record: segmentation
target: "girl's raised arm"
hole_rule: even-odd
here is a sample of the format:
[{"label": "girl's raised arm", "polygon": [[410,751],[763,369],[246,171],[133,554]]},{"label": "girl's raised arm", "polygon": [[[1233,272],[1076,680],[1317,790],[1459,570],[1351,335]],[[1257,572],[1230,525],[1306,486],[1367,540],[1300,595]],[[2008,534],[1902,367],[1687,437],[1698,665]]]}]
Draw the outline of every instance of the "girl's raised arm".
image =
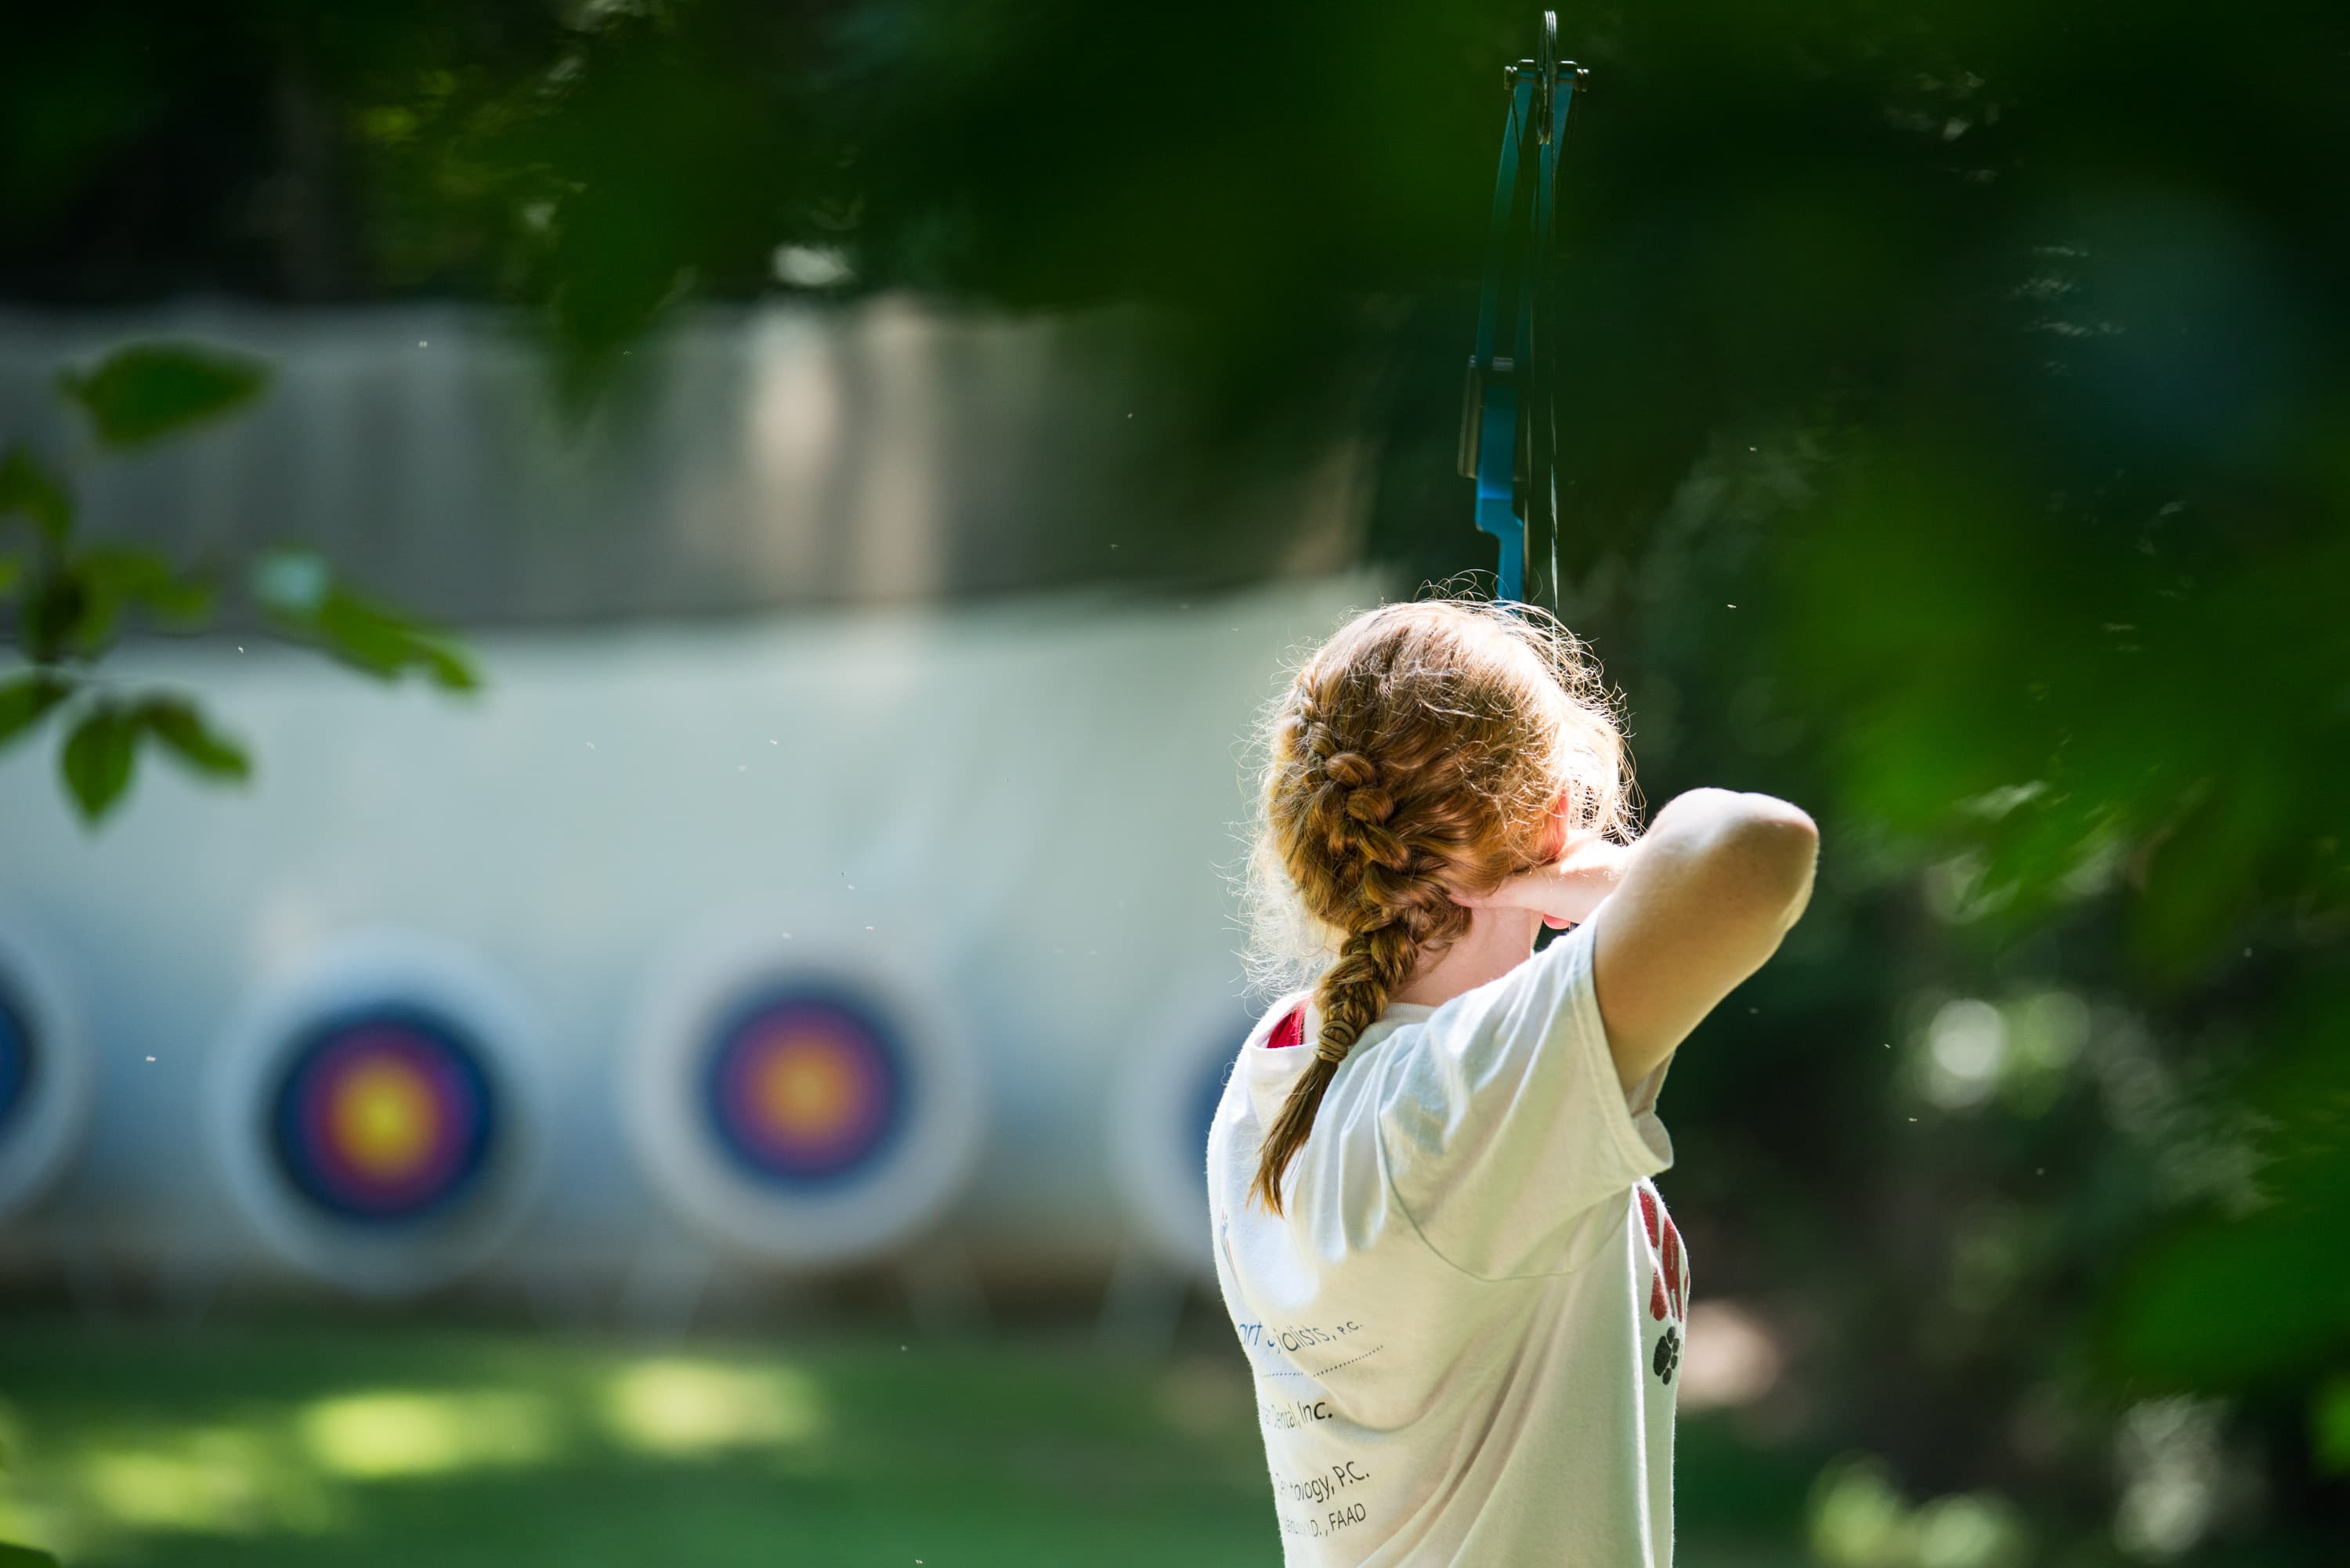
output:
[{"label": "girl's raised arm", "polygon": [[1628,847],[1585,836],[1555,864],[1508,878],[1492,894],[1459,900],[1471,905],[1533,909],[1555,926],[1592,921],[1594,981],[1613,1059],[1627,1089],[1643,1080],[1734,987],[1760,968],[1803,911],[1811,892],[1817,844],[1816,826],[1801,809],[1768,795],[1701,788],[1678,796],[1659,813],[1648,833]]},{"label": "girl's raised arm", "polygon": [[1627,1088],[1646,1077],[1731,990],[1762,966],[1804,910],[1811,894],[1817,852],[1816,826],[1803,810],[1768,795],[1701,788],[1676,797],[1658,814],[1648,833],[1626,853],[1621,880],[1592,915],[1594,981],[1613,1059]]}]

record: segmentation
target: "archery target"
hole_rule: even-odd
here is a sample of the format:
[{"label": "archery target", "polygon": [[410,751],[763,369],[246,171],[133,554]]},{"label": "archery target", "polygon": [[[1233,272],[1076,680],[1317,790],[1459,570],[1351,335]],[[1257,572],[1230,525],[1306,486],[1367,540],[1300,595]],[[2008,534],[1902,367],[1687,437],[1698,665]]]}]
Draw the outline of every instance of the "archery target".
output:
[{"label": "archery target", "polygon": [[1129,1065],[1119,1090],[1109,1153],[1119,1190],[1142,1241],[1170,1265],[1205,1276],[1213,1274],[1205,1168],[1208,1135],[1226,1084],[1254,1022],[1233,997],[1211,986],[1192,1003],[1169,1010],[1175,1025]]},{"label": "archery target", "polygon": [[894,1027],[851,991],[833,982],[785,981],[761,989],[713,1036],[703,1085],[708,1121],[721,1147],[753,1178],[791,1190],[852,1181],[889,1156],[890,1142],[905,1125],[909,1089],[903,1054]]},{"label": "archery target", "polygon": [[637,1153],[657,1189],[685,1217],[729,1244],[775,1261],[830,1264],[885,1252],[940,1211],[962,1187],[978,1147],[983,1122],[976,1063],[951,1012],[905,966],[879,954],[782,939],[782,926],[755,921],[746,933],[704,939],[664,967],[644,1005],[632,1060],[623,1077],[623,1109]]},{"label": "archery target", "polygon": [[87,1042],[57,972],[30,935],[11,922],[0,922],[0,1218],[29,1205],[58,1173],[78,1146],[88,1121],[92,1083]]},{"label": "archery target", "polygon": [[365,1293],[394,1293],[423,1288],[468,1270],[504,1241],[536,1192],[543,1147],[542,1095],[534,1037],[517,1000],[470,955],[421,938],[381,933],[333,947],[247,1011],[223,1054],[214,1108],[217,1144],[238,1200],[272,1244],[293,1262]]},{"label": "archery target", "polygon": [[325,1213],[359,1223],[398,1225],[459,1205],[480,1184],[497,1130],[497,1108],[480,1044],[464,1025],[428,1007],[389,1002],[360,1005],[318,1021],[290,1050],[276,1083],[269,1118],[275,1153],[286,1185]]},{"label": "archery target", "polygon": [[32,1067],[32,1028],[11,995],[0,989],[0,1136],[7,1133],[12,1114],[27,1097]]}]

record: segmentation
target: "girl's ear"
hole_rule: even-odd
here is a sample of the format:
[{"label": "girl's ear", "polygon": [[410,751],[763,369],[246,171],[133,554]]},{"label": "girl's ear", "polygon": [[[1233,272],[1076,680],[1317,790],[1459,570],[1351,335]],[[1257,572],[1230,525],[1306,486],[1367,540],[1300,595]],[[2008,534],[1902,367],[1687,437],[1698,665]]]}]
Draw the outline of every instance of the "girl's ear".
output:
[{"label": "girl's ear", "polygon": [[1551,804],[1548,823],[1542,846],[1541,863],[1549,864],[1564,857],[1568,842],[1572,821],[1572,800],[1570,789],[1563,787]]}]

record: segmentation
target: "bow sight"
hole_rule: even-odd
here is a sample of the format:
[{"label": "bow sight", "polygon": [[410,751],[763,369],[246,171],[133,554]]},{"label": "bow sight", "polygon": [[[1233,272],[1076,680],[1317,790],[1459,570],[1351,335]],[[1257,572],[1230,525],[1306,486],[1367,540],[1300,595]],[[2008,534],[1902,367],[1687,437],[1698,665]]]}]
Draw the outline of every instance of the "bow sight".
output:
[{"label": "bow sight", "polygon": [[[1539,56],[1504,67],[1508,109],[1497,173],[1490,243],[1472,354],[1469,362],[1460,447],[1460,470],[1475,482],[1475,525],[1499,539],[1498,597],[1555,607],[1557,601],[1557,497],[1555,388],[1557,322],[1554,261],[1558,149],[1572,97],[1587,83],[1588,71],[1558,55],[1556,12],[1544,12]],[[1514,324],[1507,345],[1499,337],[1505,317]]]}]

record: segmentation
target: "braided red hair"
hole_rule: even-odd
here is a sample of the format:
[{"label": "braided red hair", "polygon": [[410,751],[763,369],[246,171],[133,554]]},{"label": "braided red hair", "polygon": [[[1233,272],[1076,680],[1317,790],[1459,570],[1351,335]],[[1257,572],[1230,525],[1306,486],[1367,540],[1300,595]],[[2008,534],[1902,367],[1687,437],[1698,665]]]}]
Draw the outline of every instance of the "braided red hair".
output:
[{"label": "braided red hair", "polygon": [[1333,959],[1315,987],[1320,1026],[1314,1056],[1263,1138],[1254,1194],[1277,1214],[1285,1171],[1305,1142],[1338,1064],[1423,961],[1460,938],[1471,917],[1451,893],[1485,891],[1538,861],[1564,793],[1571,827],[1621,833],[1627,807],[1623,748],[1611,705],[1575,639],[1541,613],[1445,599],[1387,606],[1354,618],[1308,659],[1271,715],[1259,857],[1327,938]]}]

